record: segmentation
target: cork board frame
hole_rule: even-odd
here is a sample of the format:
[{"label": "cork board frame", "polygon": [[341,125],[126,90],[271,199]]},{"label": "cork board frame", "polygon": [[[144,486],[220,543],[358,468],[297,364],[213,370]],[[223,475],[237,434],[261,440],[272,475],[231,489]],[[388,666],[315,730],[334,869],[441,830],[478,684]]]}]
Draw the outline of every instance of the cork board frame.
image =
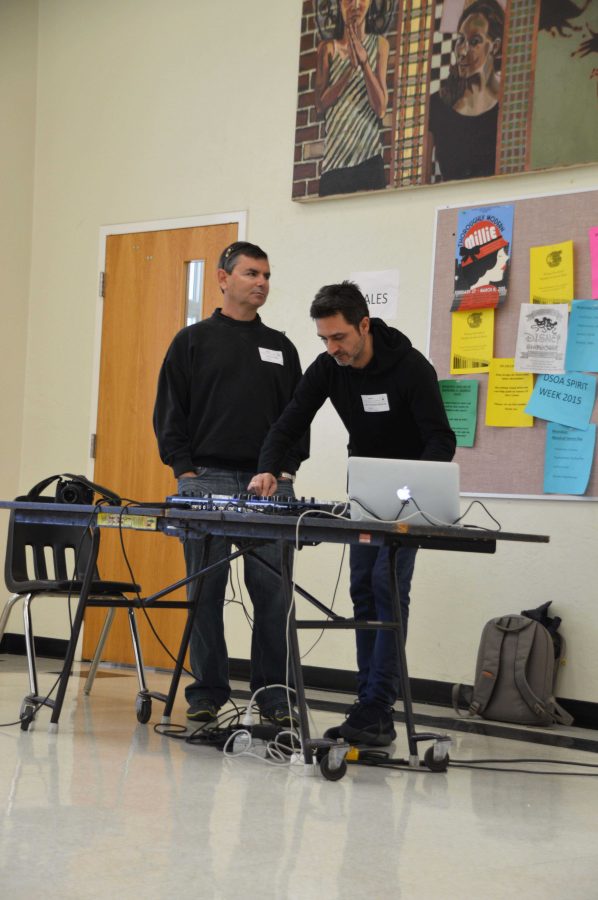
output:
[{"label": "cork board frame", "polygon": [[[475,443],[472,448],[458,448],[455,457],[460,466],[462,493],[480,496],[502,496],[545,499],[598,500],[598,464],[595,453],[589,484],[583,496],[544,494],[543,487],[546,423],[536,417],[533,428],[506,428],[488,427],[484,424],[488,374],[450,376],[451,305],[454,285],[454,253],[459,210],[492,204],[480,203],[461,207],[437,208],[434,245],[428,349],[428,354],[440,378],[475,379],[479,384],[478,411]],[[576,192],[498,201],[514,206],[513,240],[508,298],[504,306],[495,313],[494,355],[498,358],[514,356],[520,304],[529,302],[529,247],[573,240],[575,299],[591,299],[591,273],[588,230],[598,224],[598,190],[584,190]],[[598,403],[593,411],[591,422],[598,422]]]}]

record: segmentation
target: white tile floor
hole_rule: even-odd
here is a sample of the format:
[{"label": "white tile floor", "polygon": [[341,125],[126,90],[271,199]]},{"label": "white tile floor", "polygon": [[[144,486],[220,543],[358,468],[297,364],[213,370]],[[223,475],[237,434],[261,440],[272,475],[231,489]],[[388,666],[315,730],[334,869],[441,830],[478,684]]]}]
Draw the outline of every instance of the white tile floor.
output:
[{"label": "white tile floor", "polygon": [[[333,783],[299,765],[282,769],[251,758],[226,759],[219,750],[161,736],[153,730],[162,713],[157,701],[150,725],[139,725],[135,717],[136,678],[132,670],[104,669],[89,697],[82,695],[83,678],[72,677],[57,734],[48,733],[49,710],[41,710],[29,732],[16,726],[0,728],[0,799],[3,809],[0,845],[0,892],[5,898],[196,898],[222,900],[397,898],[404,900],[536,898],[598,899],[598,778],[582,777],[598,769],[557,766],[557,761],[570,760],[598,766],[598,753],[452,731],[452,760],[528,758],[550,759],[542,775],[450,767],[446,773],[350,765],[344,779]],[[28,685],[22,657],[0,656],[0,722],[14,721]],[[343,716],[315,709],[312,720],[320,733]],[[41,660],[40,687],[51,685],[57,662]],[[167,675],[149,671],[149,689],[166,691]],[[396,755],[407,756],[405,728],[397,723]],[[181,689],[171,721],[184,723],[184,701]],[[596,743],[598,733],[571,729],[560,731]],[[447,718],[447,711],[426,707],[419,710]],[[317,698],[347,703],[347,698],[313,694]]]}]

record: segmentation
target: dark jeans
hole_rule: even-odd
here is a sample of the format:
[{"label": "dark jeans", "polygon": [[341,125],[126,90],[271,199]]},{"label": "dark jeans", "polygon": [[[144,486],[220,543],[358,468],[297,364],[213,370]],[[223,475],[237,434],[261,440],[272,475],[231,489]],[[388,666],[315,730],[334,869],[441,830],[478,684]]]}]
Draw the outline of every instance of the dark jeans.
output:
[{"label": "dark jeans", "polygon": [[[400,687],[398,656],[395,632],[388,630],[356,630],[357,662],[358,669],[357,684],[358,701],[388,708],[396,701]],[[389,551],[386,547],[352,546],[350,556],[350,587],[356,620],[392,621],[393,617],[390,586]],[[396,557],[402,625],[406,637],[409,612],[410,588],[415,562],[416,548],[401,548]]]},{"label": "dark jeans", "polygon": [[[225,564],[206,576],[203,581],[190,641],[190,664],[196,680],[185,688],[188,703],[209,698],[220,708],[230,697],[228,654],[224,632],[223,610],[230,565]],[[251,557],[244,557],[244,579],[253,607],[250,687],[252,692],[263,686],[287,683],[286,672],[286,610],[279,579]],[[197,469],[198,477],[180,478],[178,484],[179,495],[196,496],[208,493],[232,496],[245,492],[254,473],[201,467]],[[204,568],[230,554],[232,541],[224,536],[214,535],[210,538],[208,557],[203,563]],[[188,575],[199,570],[204,539],[187,539],[183,544]],[[265,709],[288,701],[284,687],[260,691],[255,701]],[[271,542],[254,551],[268,563],[280,569],[280,546]],[[293,497],[293,487],[290,481],[278,481],[277,495]],[[243,540],[235,542],[240,548]]]}]

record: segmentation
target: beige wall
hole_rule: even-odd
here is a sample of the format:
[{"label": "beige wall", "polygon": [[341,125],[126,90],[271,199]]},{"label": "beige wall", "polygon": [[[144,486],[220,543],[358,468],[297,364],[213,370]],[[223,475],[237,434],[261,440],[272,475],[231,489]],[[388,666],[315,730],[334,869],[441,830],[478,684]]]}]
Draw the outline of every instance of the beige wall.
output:
[{"label": "beige wall", "polygon": [[[247,236],[267,248],[272,262],[272,289],[265,316],[270,325],[284,328],[297,344],[306,365],[320,349],[307,315],[308,303],[320,284],[344,278],[353,270],[398,268],[402,277],[398,326],[425,352],[435,209],[444,205],[494,202],[527,195],[596,187],[598,166],[571,170],[300,205],[290,201],[301,0],[233,0],[225,4],[192,0],[97,0],[40,0],[35,180],[26,380],[21,458],[3,441],[0,474],[9,497],[52,471],[90,470],[87,456],[95,342],[99,228],[107,225],[248,210]],[[409,643],[411,675],[444,681],[471,680],[481,626],[489,617],[526,608],[549,599],[563,620],[571,657],[560,686],[561,696],[596,701],[598,610],[595,600],[597,568],[592,536],[598,518],[595,503],[497,500],[489,504],[506,529],[550,533],[550,546],[516,544],[499,547],[496,556],[421,552],[416,571]],[[344,496],[345,436],[331,409],[323,409],[313,428],[313,457],[301,470],[298,492],[333,499]],[[301,551],[297,560],[297,580],[325,600],[335,581],[340,547]],[[351,634],[327,634],[305,661],[310,664],[350,669],[355,661]],[[232,612],[228,623],[231,655],[246,657],[249,639],[243,617]],[[24,320],[18,317],[8,353],[24,343]],[[46,634],[62,633],[53,616],[40,617]],[[336,607],[349,614],[345,577]],[[22,41],[33,36],[26,13],[21,14]],[[28,245],[25,233],[19,244],[25,270]],[[17,425],[20,414],[17,404],[10,414]],[[3,312],[12,303],[2,290]],[[301,638],[306,648],[314,639],[309,634]],[[13,378],[3,359],[4,376]]]},{"label": "beige wall", "polygon": [[[37,0],[4,0],[0,5],[0,109],[2,118],[0,148],[0,419],[2,425],[0,459],[0,496],[11,498],[17,494],[20,474],[26,363],[27,325],[29,301],[35,131],[37,54]],[[0,518],[0,547],[5,546],[6,518],[4,514]]]}]

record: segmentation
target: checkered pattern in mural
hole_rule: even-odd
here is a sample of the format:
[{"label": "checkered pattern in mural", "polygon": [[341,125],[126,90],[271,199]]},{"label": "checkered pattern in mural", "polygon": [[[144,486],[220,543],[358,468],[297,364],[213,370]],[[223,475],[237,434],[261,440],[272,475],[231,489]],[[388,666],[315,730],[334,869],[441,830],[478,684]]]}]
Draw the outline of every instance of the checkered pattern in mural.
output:
[{"label": "checkered pattern in mural", "polygon": [[533,58],[535,35],[535,24],[537,13],[535,0],[511,0],[507,7],[506,38],[502,60],[502,77],[503,81],[497,155],[498,163],[497,172],[503,174],[526,171],[528,166],[530,101],[533,84]]},{"label": "checkered pattern in mural", "polygon": [[[455,36],[451,33],[445,33],[441,31],[441,24],[443,12],[443,2],[437,2],[435,6],[434,21],[434,30],[432,38],[429,92],[431,94],[440,90],[441,83],[447,79],[449,75]],[[442,180],[439,168],[435,158],[435,151],[432,151],[430,183],[436,183]]]},{"label": "checkered pattern in mural", "polygon": [[393,109],[395,125],[395,145],[393,149],[393,186],[398,187],[423,183],[423,159],[426,130],[426,108],[427,86],[429,75],[432,25],[435,14],[435,0],[404,0],[402,26],[399,41],[399,59],[397,67],[395,102]]}]

